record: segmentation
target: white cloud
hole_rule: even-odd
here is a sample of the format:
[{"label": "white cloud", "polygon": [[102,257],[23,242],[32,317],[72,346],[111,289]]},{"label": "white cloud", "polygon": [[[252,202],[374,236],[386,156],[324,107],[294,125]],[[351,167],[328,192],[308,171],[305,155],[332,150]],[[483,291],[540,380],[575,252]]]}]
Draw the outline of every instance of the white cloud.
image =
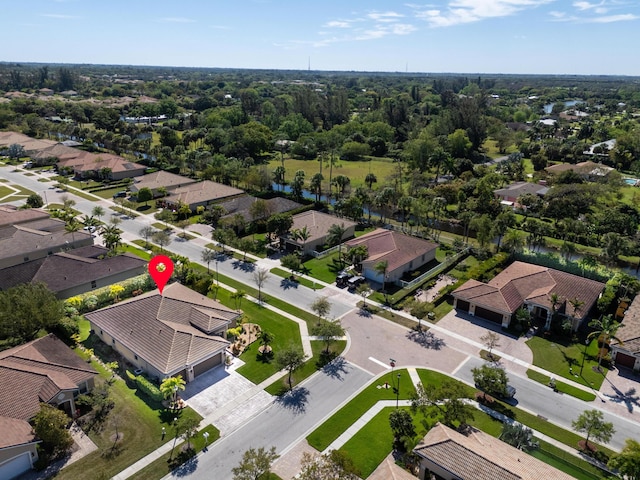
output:
[{"label": "white cloud", "polygon": [[405,16],[396,12],[388,11],[390,12],[372,12],[366,15],[367,17],[375,21],[380,22],[395,22],[399,19]]},{"label": "white cloud", "polygon": [[430,5],[423,7],[412,6],[417,17],[424,19],[431,27],[443,27],[480,21],[484,19],[510,16],[523,10],[535,8],[552,2],[556,0],[450,0],[447,9],[439,10]]},{"label": "white cloud", "polygon": [[566,12],[552,11],[548,13],[553,17],[557,19],[561,19],[566,17]]},{"label": "white cloud", "polygon": [[328,21],[324,26],[324,27],[331,28],[349,28],[352,24],[348,21]]},{"label": "white cloud", "polygon": [[60,19],[76,19],[80,18],[80,17],[72,15],[60,14],[42,14],[41,16],[49,18]]},{"label": "white cloud", "polygon": [[640,18],[638,15],[630,14],[620,14],[618,15],[614,15],[598,17],[591,18],[582,20],[586,23],[611,23],[623,21],[629,21],[636,20]]},{"label": "white cloud", "polygon": [[164,17],[166,18],[162,18],[158,19],[159,22],[166,23],[195,23],[195,20],[183,17]]}]

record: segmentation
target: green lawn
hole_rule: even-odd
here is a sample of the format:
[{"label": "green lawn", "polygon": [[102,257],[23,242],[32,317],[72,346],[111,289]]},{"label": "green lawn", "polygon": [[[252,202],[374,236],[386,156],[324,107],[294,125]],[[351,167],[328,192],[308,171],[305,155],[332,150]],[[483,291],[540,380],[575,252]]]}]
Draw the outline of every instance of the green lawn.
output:
[{"label": "green lawn", "polygon": [[[567,346],[559,344],[538,336],[535,336],[526,342],[533,353],[533,364],[548,371],[553,373],[558,377],[562,377],[595,389],[599,390],[607,370],[603,368],[604,374],[594,371],[593,367],[597,367],[597,340],[592,341],[587,349],[586,361],[583,369],[581,369],[584,351],[584,345],[578,343]],[[574,374],[579,374],[576,378],[569,370],[570,366],[573,370]],[[580,369],[582,372],[580,376]]]},{"label": "green lawn", "polygon": [[334,282],[339,271],[343,269],[346,265],[338,261],[338,252],[335,252],[322,258],[313,258],[304,262],[305,272],[308,275],[330,284]]},{"label": "green lawn", "polygon": [[[399,394],[399,399],[409,399],[415,392],[415,388],[410,380],[406,368],[387,373],[380,377],[372,384],[367,387],[309,435],[307,439],[310,445],[319,451],[323,451],[350,426],[376,403],[382,400],[396,400],[396,395],[393,386],[397,379],[397,375],[401,374],[401,382]],[[389,388],[384,388],[385,383],[389,384]]]},{"label": "green lawn", "polygon": [[530,452],[530,455],[576,478],[583,480],[595,480],[603,478],[604,473],[589,463],[574,456],[542,440],[538,440],[540,448]]},{"label": "green lawn", "polygon": [[[587,392],[560,381],[556,381],[556,387],[558,391],[575,397],[585,401],[591,401],[595,400],[596,396],[594,393]],[[527,372],[527,377],[545,385],[549,385],[550,377],[533,370],[528,369]]]},{"label": "green lawn", "polygon": [[[364,186],[364,180],[366,176],[370,171],[375,173],[379,183],[383,182],[385,179],[397,170],[397,164],[391,159],[369,157],[372,160],[352,161],[344,161],[336,159],[334,163],[332,175],[334,177],[338,175],[344,175],[350,178],[351,182],[351,189],[354,190],[359,186]],[[291,182],[297,170],[304,170],[306,178],[310,178],[316,173],[320,172],[320,163],[315,160],[303,160],[293,159],[285,156],[284,166],[286,171],[285,174],[285,181]],[[329,185],[329,167],[327,161],[322,167],[322,174],[325,179],[323,183],[323,191],[328,191]],[[272,170],[281,165],[280,156],[278,155],[269,162],[268,168]]]},{"label": "green lawn", "polygon": [[[313,354],[312,358],[306,360],[303,366],[292,374],[292,384],[294,387],[323,367],[323,358],[321,354],[326,347],[325,343],[320,341],[311,341],[311,346]],[[280,395],[284,393],[289,389],[288,380],[288,373],[280,379],[268,386],[265,391],[273,395]],[[330,350],[331,357],[334,358],[342,353],[346,347],[346,341],[342,340],[332,343]]]},{"label": "green lawn", "polygon": [[5,186],[0,186],[0,198],[2,198],[6,196],[11,195],[15,193],[15,190],[12,188]]},{"label": "green lawn", "polygon": [[[118,379],[114,383],[110,391],[115,404],[105,424],[105,428],[98,433],[92,430],[89,435],[99,449],[62,470],[56,475],[55,479],[87,479],[87,472],[91,472],[91,478],[110,478],[163,444],[161,430],[163,426],[170,432],[175,412],[165,409],[159,404],[149,401],[127,385],[124,380]],[[115,431],[112,422],[117,420],[120,433],[124,435],[114,455],[112,451],[113,442],[111,438]],[[103,382],[111,376],[97,363],[93,362],[93,366],[101,373],[96,382]],[[187,408],[177,414],[180,418],[187,417],[201,418],[195,411]]]},{"label": "green lawn", "polygon": [[[175,447],[174,452],[170,452],[164,455],[152,462],[136,473],[134,478],[137,480],[158,480],[170,473],[172,464],[170,459],[178,456],[186,446],[186,442],[180,442]],[[197,435],[191,440],[192,449],[197,453],[201,452],[205,446],[205,441],[203,435],[206,431],[209,435],[208,440],[208,445],[210,445],[220,438],[220,433],[218,429],[211,425],[208,426],[199,431]]]},{"label": "green lawn", "polygon": [[[274,268],[270,270],[270,274],[271,273],[284,279],[288,279],[291,275],[291,272],[280,268]],[[301,285],[311,289],[315,290],[316,286],[314,282],[302,277],[296,276],[296,281]]]}]

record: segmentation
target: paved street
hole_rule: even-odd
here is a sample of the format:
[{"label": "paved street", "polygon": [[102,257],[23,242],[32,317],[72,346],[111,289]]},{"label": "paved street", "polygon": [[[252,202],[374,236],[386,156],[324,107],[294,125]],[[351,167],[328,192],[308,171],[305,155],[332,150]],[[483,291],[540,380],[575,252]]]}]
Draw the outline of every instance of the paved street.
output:
[{"label": "paved street", "polygon": [[[319,422],[376,374],[388,369],[389,359],[394,358],[398,367],[411,366],[435,368],[471,383],[471,368],[481,363],[478,354],[484,346],[479,337],[486,332],[488,325],[452,312],[422,335],[411,334],[408,329],[376,316],[364,316],[354,308],[359,297],[330,286],[316,291],[303,287],[283,289],[279,277],[271,276],[262,291],[306,310],[318,295],[329,295],[332,306],[331,317],[341,317],[350,337],[349,348],[345,355],[345,371],[336,376],[320,374],[309,379],[299,391],[301,397],[276,402],[241,427],[221,439],[206,452],[199,456],[193,471],[176,472],[175,476],[189,476],[193,478],[229,478],[230,469],[237,464],[243,451],[250,446],[275,446],[280,453],[294,446]],[[618,450],[626,437],[638,438],[637,411],[637,396],[633,397],[634,379],[625,379],[624,393],[631,392],[623,399],[616,399],[612,385],[605,381],[607,392],[594,402],[585,403],[568,396],[555,393],[547,387],[527,379],[525,373],[533,358],[523,339],[515,339],[498,331],[501,336],[500,346],[494,351],[503,358],[512,383],[516,386],[519,406],[546,417],[551,421],[567,428],[582,410],[594,408],[602,410],[608,420],[613,422],[617,432],[610,445]],[[60,202],[61,193],[47,188],[51,185],[2,167],[0,174],[16,183],[39,193],[46,191],[48,203]],[[195,261],[200,262],[200,253],[208,238],[181,241],[174,238],[168,249]],[[218,264],[219,272],[255,287],[251,271],[242,270],[237,262],[227,260]],[[157,222],[152,216],[141,215],[135,219],[125,219],[120,226],[127,241],[136,238],[142,226]],[[90,214],[93,207],[98,203],[107,208],[112,203],[105,200],[92,202],[76,197],[76,208],[84,214]],[[275,266],[277,262],[267,259],[258,263],[265,268]]]},{"label": "paved street", "polygon": [[251,447],[258,448],[275,446],[278,454],[303,438],[338,406],[347,400],[373,377],[370,374],[346,362],[337,362],[334,366],[310,378],[294,390],[294,396],[287,395],[277,400],[263,412],[227,436],[223,437],[210,447],[208,451],[199,455],[195,461],[165,477],[166,478],[215,479],[230,479],[232,467],[237,466],[244,451]]}]

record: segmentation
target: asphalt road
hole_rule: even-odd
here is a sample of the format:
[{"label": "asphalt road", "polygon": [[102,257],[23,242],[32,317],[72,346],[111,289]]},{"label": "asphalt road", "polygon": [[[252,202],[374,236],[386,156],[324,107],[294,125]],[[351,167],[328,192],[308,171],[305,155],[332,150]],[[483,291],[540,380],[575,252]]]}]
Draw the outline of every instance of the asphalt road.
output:
[{"label": "asphalt road", "polygon": [[309,433],[338,407],[369,381],[372,377],[369,373],[338,358],[335,364],[321,373],[315,375],[293,390],[293,394],[285,395],[260,414],[231,434],[218,440],[206,451],[197,456],[194,460],[163,478],[187,478],[196,480],[225,479],[232,478],[232,469],[240,463],[243,453],[251,447],[268,449],[275,445],[277,453],[281,453]]},{"label": "asphalt road", "polygon": [[[571,423],[585,410],[599,407],[600,397],[590,403],[586,403],[571,396],[560,393],[554,393],[552,389],[544,385],[516,375],[508,374],[509,383],[515,387],[517,392],[514,398],[517,406],[546,418],[567,429],[572,430]],[[614,423],[616,431],[608,445],[617,450],[622,449],[626,438],[637,438],[640,428],[638,424],[603,410],[605,421]],[[472,369],[481,366],[485,363],[482,359],[475,357],[470,357],[464,365],[455,373],[455,377],[473,385]]]}]

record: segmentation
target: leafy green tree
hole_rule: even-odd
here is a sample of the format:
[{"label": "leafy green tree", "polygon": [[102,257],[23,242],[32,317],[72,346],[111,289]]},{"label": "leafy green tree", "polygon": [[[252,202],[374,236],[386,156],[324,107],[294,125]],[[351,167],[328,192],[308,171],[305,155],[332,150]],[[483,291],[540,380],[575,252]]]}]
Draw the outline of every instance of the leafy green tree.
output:
[{"label": "leafy green tree", "polygon": [[171,242],[171,237],[169,233],[165,230],[159,230],[151,235],[152,241],[160,247],[161,252],[163,252],[164,247],[168,246]]},{"label": "leafy green tree", "polygon": [[263,349],[263,354],[270,352],[271,350],[270,344],[275,340],[275,336],[270,332],[266,330],[261,330],[261,331],[258,338]]},{"label": "leafy green tree", "polygon": [[[446,381],[441,384],[418,384],[412,399],[412,409],[421,411],[430,417],[440,416],[444,424],[454,428],[467,422],[474,417],[474,408],[465,402],[466,399],[470,398],[466,392],[466,388],[462,384],[452,381]],[[428,407],[436,407],[433,409]]]},{"label": "leafy green tree", "polygon": [[26,206],[29,208],[39,208],[43,207],[44,203],[42,198],[39,194],[34,193],[30,195],[29,196],[26,201]]},{"label": "leafy green tree", "polygon": [[403,445],[405,438],[413,438],[416,434],[412,416],[407,410],[401,409],[394,409],[389,416],[389,421],[390,427],[394,435],[394,448],[396,448]]},{"label": "leafy green tree", "polygon": [[300,258],[297,254],[293,253],[284,256],[280,258],[281,264],[284,268],[289,269],[294,275],[301,270],[301,263]]},{"label": "leafy green tree", "polygon": [[139,234],[145,241],[145,244],[148,249],[149,242],[149,238],[153,236],[157,231],[156,229],[150,226],[145,226],[140,229]]},{"label": "leafy green tree", "polygon": [[275,359],[276,365],[281,369],[287,370],[288,374],[288,381],[289,389],[292,389],[292,374],[304,364],[305,356],[301,348],[292,344],[287,347],[279,350],[276,354]]},{"label": "leafy green tree", "polygon": [[179,422],[176,428],[178,436],[184,439],[187,443],[187,449],[193,449],[191,441],[197,433],[199,424],[200,423],[198,419],[193,417],[183,417]]},{"label": "leafy green tree", "polygon": [[481,390],[492,395],[506,396],[508,379],[505,370],[497,366],[485,365],[472,369],[473,378],[477,387]]},{"label": "leafy green tree", "polygon": [[343,222],[340,225],[336,224],[332,224],[329,228],[327,234],[326,240],[329,246],[333,246],[338,245],[338,256],[341,262],[342,260],[342,253],[341,251],[343,238],[346,232],[346,228]]},{"label": "leafy green tree", "polygon": [[612,422],[605,422],[603,413],[598,410],[593,409],[591,410],[586,410],[578,416],[578,418],[572,422],[572,428],[578,432],[586,434],[585,446],[585,450],[590,450],[589,439],[593,437],[596,441],[608,443],[615,432],[615,429]]},{"label": "leafy green tree", "polygon": [[271,447],[268,451],[264,447],[256,448],[252,447],[245,451],[238,466],[232,469],[233,476],[233,480],[255,480],[266,479],[270,477],[270,472],[272,464],[279,456],[276,452],[276,447]]},{"label": "leafy green tree", "polygon": [[323,455],[312,455],[306,452],[303,455],[301,461],[301,471],[296,478],[299,480],[360,480],[360,473],[349,456],[340,450],[332,450]]},{"label": "leafy green tree", "polygon": [[42,329],[51,330],[59,324],[64,315],[64,306],[42,282],[21,284],[0,292],[0,340],[6,341],[8,345],[17,345],[34,339]]},{"label": "leafy green tree", "polygon": [[620,453],[613,456],[608,463],[609,467],[617,470],[626,480],[640,480],[640,443],[633,439],[625,439],[625,446]]},{"label": "leafy green tree", "polygon": [[319,337],[325,344],[324,354],[329,354],[330,345],[335,342],[337,338],[345,336],[345,330],[339,321],[334,321],[324,320],[314,326],[311,330],[312,335]]},{"label": "leafy green tree", "polygon": [[99,221],[105,214],[105,212],[104,208],[98,205],[98,206],[93,207],[92,212],[92,216],[97,217]]},{"label": "leafy green tree", "polygon": [[64,412],[51,405],[45,403],[41,403],[40,410],[35,416],[33,420],[33,428],[36,435],[43,443],[45,450],[49,452],[55,457],[60,457],[67,453],[73,445],[73,439],[66,427],[70,420]]},{"label": "leafy green tree", "polygon": [[318,318],[318,324],[323,319],[329,314],[331,308],[331,304],[326,296],[321,296],[316,299],[311,305],[311,309],[317,314]]},{"label": "leafy green tree", "polygon": [[291,214],[282,213],[280,214],[275,214],[268,218],[266,226],[266,229],[269,234],[277,238],[285,234],[289,231],[293,224],[293,220]]},{"label": "leafy green tree", "polygon": [[148,205],[148,201],[152,200],[153,198],[153,193],[151,189],[147,187],[142,187],[137,193],[137,201],[140,202],[145,202],[145,205]]}]

